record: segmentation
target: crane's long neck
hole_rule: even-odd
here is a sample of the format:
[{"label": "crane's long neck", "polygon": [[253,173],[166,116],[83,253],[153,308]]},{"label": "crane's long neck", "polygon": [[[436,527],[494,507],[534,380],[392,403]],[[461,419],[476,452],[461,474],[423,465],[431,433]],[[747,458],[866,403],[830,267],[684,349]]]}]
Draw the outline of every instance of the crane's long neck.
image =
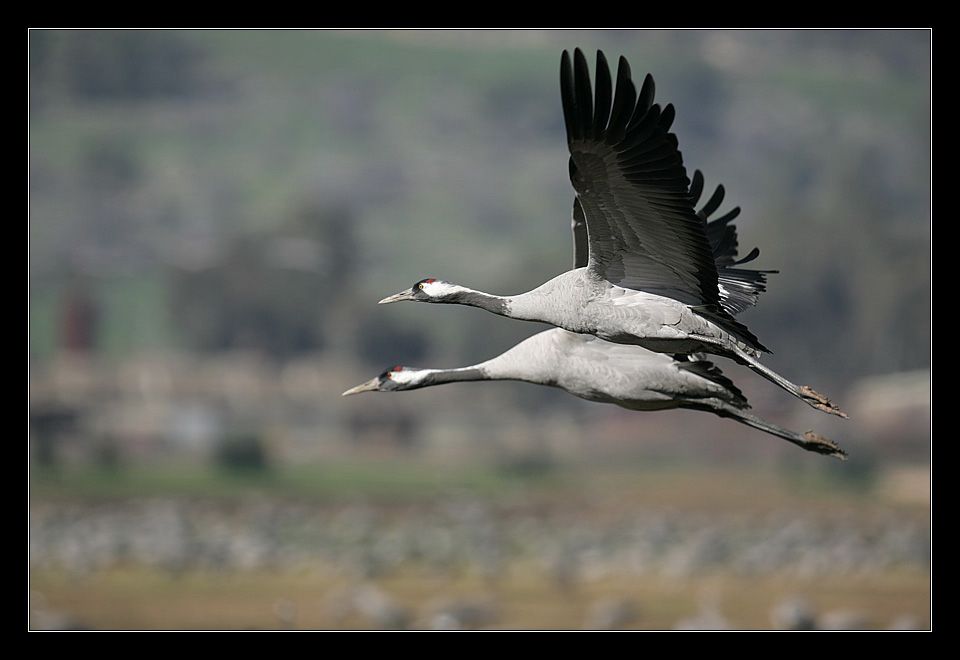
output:
[{"label": "crane's long neck", "polygon": [[460,368],[446,369],[427,369],[417,370],[416,380],[401,389],[416,389],[440,385],[449,383],[490,380],[493,378],[478,365]]},{"label": "crane's long neck", "polygon": [[515,380],[544,385],[556,385],[558,375],[552,351],[553,347],[551,331],[545,331],[525,340],[519,344],[499,355],[486,361],[465,367],[449,369],[423,369],[417,380],[417,387],[425,387],[453,382]]},{"label": "crane's long neck", "polygon": [[561,278],[557,278],[529,292],[510,296],[499,296],[461,287],[457,293],[442,302],[461,304],[480,308],[498,315],[521,320],[545,322],[564,327],[564,319],[558,315],[558,302],[563,309],[573,304],[567,299],[568,295],[558,291],[557,281]]},{"label": "crane's long neck", "polygon": [[443,301],[452,304],[460,304],[479,308],[501,316],[512,316],[509,311],[511,298],[502,296],[498,296],[466,288],[462,288],[456,294]]}]

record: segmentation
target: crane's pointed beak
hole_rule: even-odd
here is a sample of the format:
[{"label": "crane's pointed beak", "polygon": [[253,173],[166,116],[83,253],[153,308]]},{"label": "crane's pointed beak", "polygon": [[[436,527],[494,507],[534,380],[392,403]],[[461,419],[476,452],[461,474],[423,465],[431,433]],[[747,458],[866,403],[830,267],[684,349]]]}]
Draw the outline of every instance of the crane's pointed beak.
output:
[{"label": "crane's pointed beak", "polygon": [[384,304],[402,301],[410,301],[415,300],[413,288],[411,288],[387,297],[381,300],[378,304]]},{"label": "crane's pointed beak", "polygon": [[347,391],[343,392],[341,396],[346,396],[368,391],[375,391],[379,390],[379,376],[359,385],[349,389]]}]

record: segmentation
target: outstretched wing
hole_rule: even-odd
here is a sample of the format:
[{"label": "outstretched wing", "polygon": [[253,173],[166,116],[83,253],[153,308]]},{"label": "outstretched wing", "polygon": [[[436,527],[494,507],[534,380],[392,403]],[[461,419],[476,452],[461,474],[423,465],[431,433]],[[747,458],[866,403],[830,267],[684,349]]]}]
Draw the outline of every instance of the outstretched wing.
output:
[{"label": "outstretched wing", "polygon": [[[730,314],[735,315],[756,304],[759,295],[766,290],[766,275],[778,272],[774,270],[752,270],[738,267],[759,257],[759,248],[753,248],[745,258],[738,259],[738,240],[736,228],[731,222],[741,213],[738,206],[718,218],[710,219],[723,201],[726,192],[721,183],[708,200],[695,213],[704,226],[718,273],[719,294],[722,308]],[[571,225],[574,247],[574,268],[587,267],[589,260],[589,250],[585,215],[578,196],[574,200]],[[700,171],[696,170],[691,181],[690,194],[691,203],[696,209],[703,191],[704,179]]]},{"label": "outstretched wing", "polygon": [[615,89],[603,54],[597,51],[596,92],[591,87],[587,61],[578,48],[572,58],[564,51],[561,64],[561,91],[570,155],[570,177],[580,203],[587,229],[589,250],[588,268],[615,285],[665,295],[690,305],[720,307],[717,271],[703,221],[697,216],[690,198],[690,185],[675,136],[668,131],[675,115],[671,105],[663,109],[653,103],[654,89],[652,77],[647,76],[638,97],[626,59],[620,58]]}]

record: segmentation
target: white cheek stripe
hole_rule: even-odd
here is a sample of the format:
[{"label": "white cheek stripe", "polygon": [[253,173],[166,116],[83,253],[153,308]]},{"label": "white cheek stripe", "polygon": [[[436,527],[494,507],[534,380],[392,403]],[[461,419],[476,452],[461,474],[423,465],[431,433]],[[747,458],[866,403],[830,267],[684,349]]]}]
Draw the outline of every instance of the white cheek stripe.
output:
[{"label": "white cheek stripe", "polygon": [[399,371],[392,371],[390,376],[391,380],[403,385],[414,383],[422,379],[423,370],[409,368],[405,368]]},{"label": "white cheek stripe", "polygon": [[423,283],[423,288],[424,292],[431,296],[439,297],[455,293],[462,289],[459,287],[443,281],[437,280],[433,282]]},{"label": "white cheek stripe", "polygon": [[390,371],[390,380],[391,380],[402,385],[406,385],[416,380],[416,372],[411,369],[402,369],[399,371]]}]

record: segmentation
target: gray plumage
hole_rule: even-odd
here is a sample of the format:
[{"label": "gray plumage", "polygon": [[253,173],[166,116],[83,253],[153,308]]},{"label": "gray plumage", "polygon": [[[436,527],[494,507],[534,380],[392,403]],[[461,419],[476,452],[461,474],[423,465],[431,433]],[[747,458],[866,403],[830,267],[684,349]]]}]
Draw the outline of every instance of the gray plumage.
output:
[{"label": "gray plumage", "polygon": [[570,178],[575,190],[574,226],[577,231],[577,215],[582,216],[581,234],[586,234],[585,262],[528,292],[512,296],[495,296],[433,278],[421,280],[412,287],[379,302],[413,301],[469,305],[511,318],[543,322],[577,333],[591,335],[614,343],[638,345],[656,352],[679,355],[704,352],[730,358],[744,365],[815,408],[846,417],[831,401],[808,387],[795,385],[759,362],[758,357],[769,350],[733,315],[740,308],[723,305],[724,292],[742,303],[742,297],[723,289],[703,219],[695,212],[691,187],[674,134],[669,131],[674,117],[673,107],[655,105],[653,79],[647,74],[638,96],[626,59],[620,58],[615,88],[604,55],[598,51],[594,94],[585,57],[578,48],[572,58],[564,51],[561,64],[561,92],[570,156]]},{"label": "gray plumage", "polygon": [[493,359],[468,367],[453,369],[427,369],[399,366],[387,370],[377,377],[345,392],[344,396],[369,391],[404,391],[455,382],[494,380],[514,380],[559,388],[588,401],[614,404],[634,411],[651,411],[682,408],[711,412],[722,417],[729,418],[784,439],[807,450],[843,459],[846,455],[833,441],[808,431],[803,435],[748,414],[749,404],[738,388],[711,362],[692,356],[682,359],[649,351],[638,346],[609,343],[590,335],[577,334],[558,328],[552,328],[534,335]]},{"label": "gray plumage", "polygon": [[[729,418],[786,440],[807,450],[844,459],[846,454],[832,441],[809,431],[801,435],[748,413],[749,405],[741,391],[712,363],[695,355],[672,355],[650,351],[638,345],[612,343],[591,335],[554,328],[534,335],[493,359],[467,367],[451,369],[428,369],[397,366],[362,384],[344,392],[344,396],[369,391],[403,391],[456,382],[494,380],[514,380],[559,388],[588,401],[615,404],[631,410],[648,411],[683,408],[711,412],[721,417]],[[712,222],[707,220],[723,199],[723,189],[721,185],[697,214],[705,228],[712,260],[718,275],[718,305],[732,315],[754,304],[765,289],[766,272],[740,268],[759,254],[756,248],[743,259],[737,259],[738,243],[735,228],[730,223],[737,213],[737,208]],[[575,265],[583,258],[583,235],[579,228],[582,218],[575,203],[572,223]],[[695,205],[699,198],[703,181],[700,172],[696,172],[691,196]]]}]

